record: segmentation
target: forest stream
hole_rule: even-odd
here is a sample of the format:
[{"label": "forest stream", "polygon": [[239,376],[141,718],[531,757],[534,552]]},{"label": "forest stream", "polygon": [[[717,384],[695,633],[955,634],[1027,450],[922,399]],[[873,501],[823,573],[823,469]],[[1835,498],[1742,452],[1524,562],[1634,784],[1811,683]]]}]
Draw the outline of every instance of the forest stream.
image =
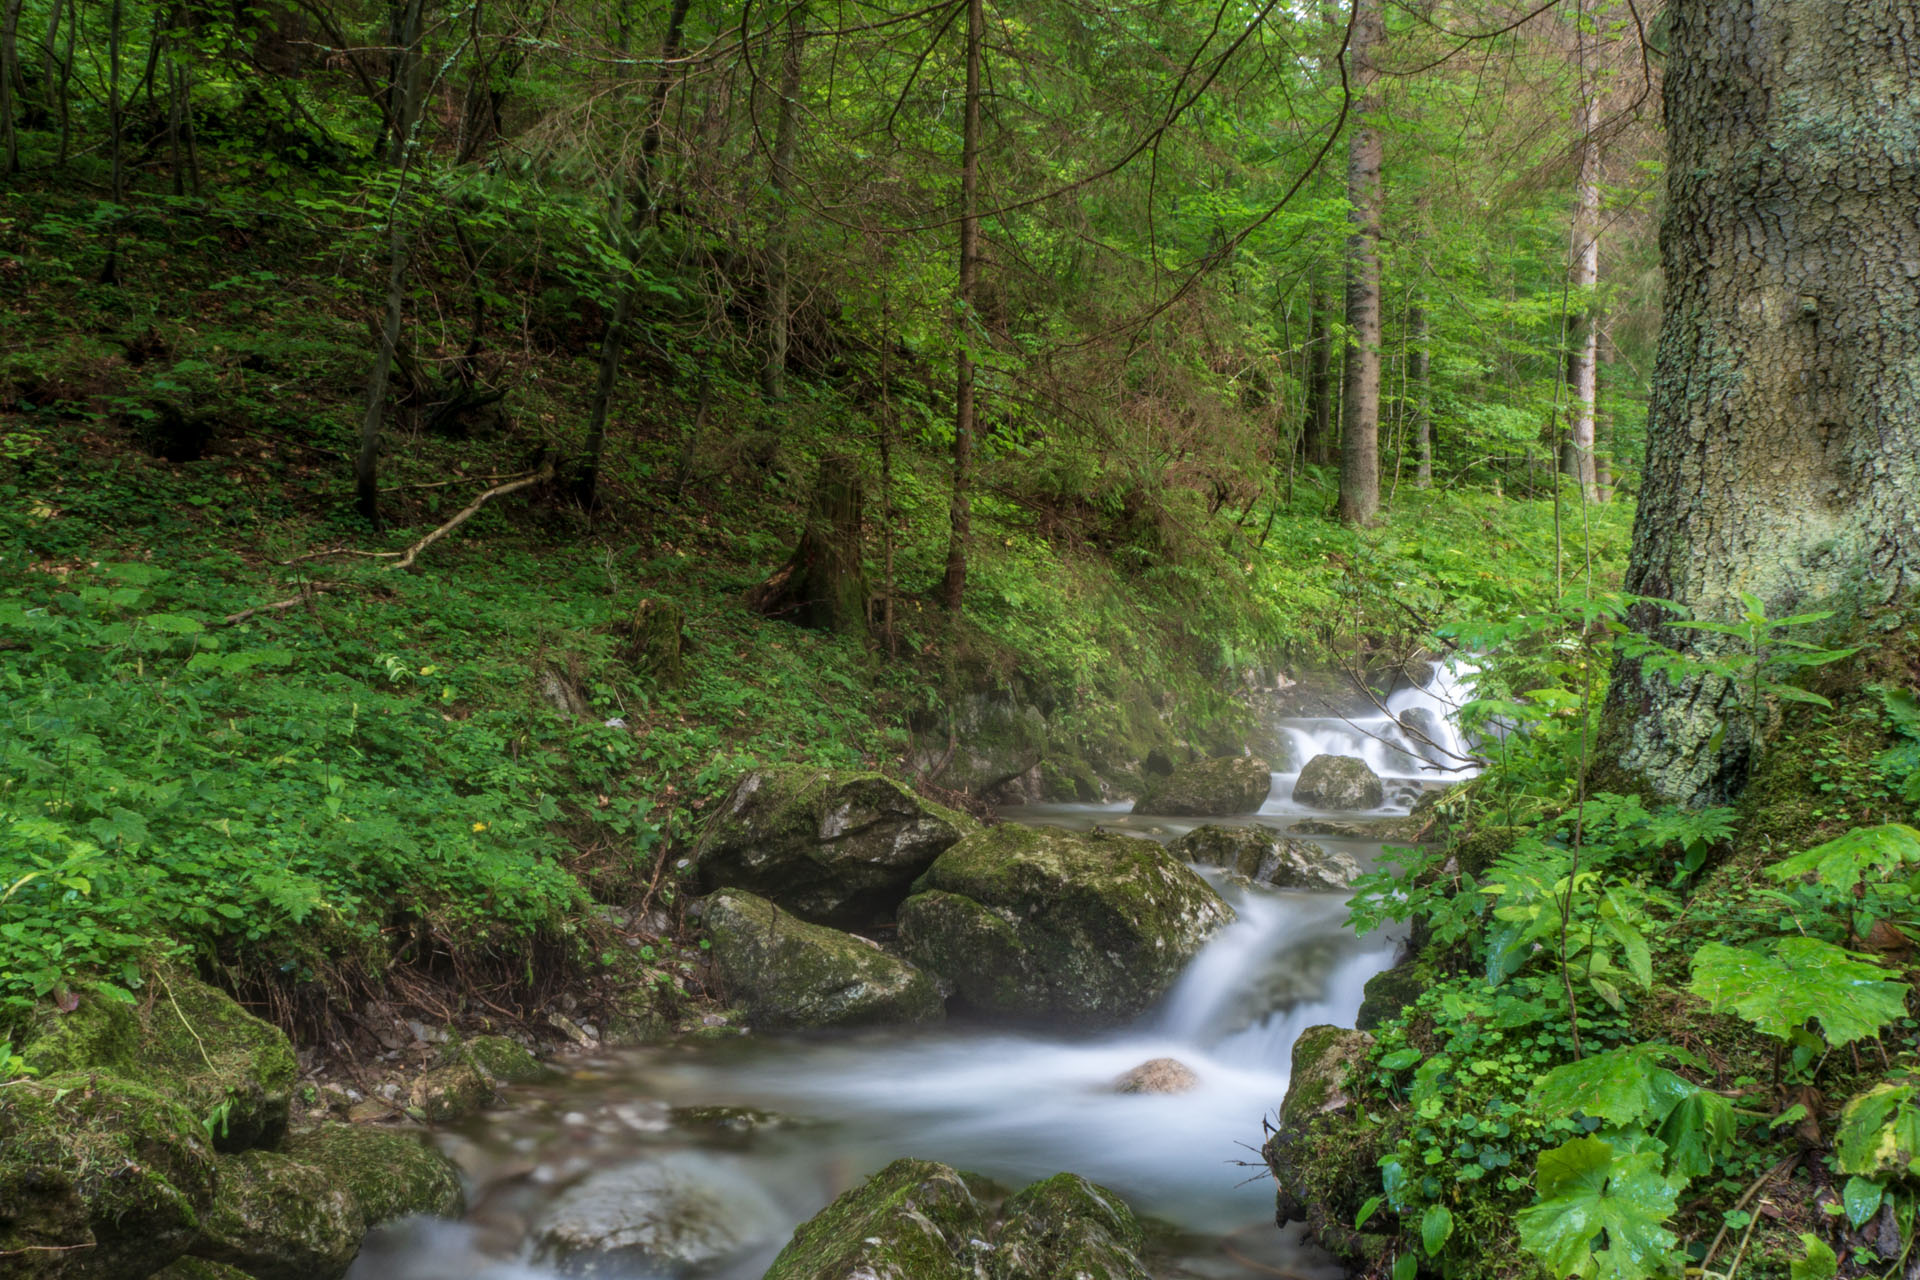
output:
[{"label": "forest stream", "polygon": [[[1332,1279],[1341,1269],[1273,1221],[1273,1187],[1256,1149],[1287,1088],[1290,1047],[1302,1028],[1325,1023],[1352,1025],[1366,980],[1392,963],[1400,938],[1385,930],[1358,937],[1345,926],[1345,893],[1278,892],[1202,868],[1239,917],[1204,949],[1165,1000],[1132,1026],[1106,1034],[1064,1035],[957,1020],[934,1028],[795,1039],[755,1036],[728,1043],[610,1053],[575,1060],[562,1081],[515,1091],[505,1105],[439,1137],[472,1182],[471,1209],[462,1223],[414,1220],[370,1237],[348,1280],[518,1280],[555,1274],[541,1265],[540,1225],[566,1191],[601,1171],[650,1165],[668,1181],[701,1183],[728,1206],[728,1230],[744,1245],[726,1264],[700,1272],[717,1280],[757,1280],[798,1224],[887,1161],[906,1155],[949,1163],[1014,1187],[1067,1169],[1121,1192],[1138,1213],[1179,1229],[1158,1267],[1162,1277]],[[1389,715],[1287,719],[1277,725],[1295,749],[1257,815],[1213,821],[1289,828],[1305,820],[1377,821],[1404,815],[1425,786],[1461,777],[1421,758],[1395,721],[1412,715],[1442,747],[1461,748],[1452,714],[1466,694],[1461,674],[1442,669],[1427,689],[1405,688],[1387,700]],[[1386,804],[1371,813],[1320,813],[1292,800],[1299,767],[1320,752],[1362,756],[1386,784]],[[1112,831],[1168,842],[1204,821],[1131,815],[1124,804],[1037,804],[1003,809],[1006,821]],[[1116,1093],[1115,1079],[1143,1063],[1169,1057],[1191,1068],[1199,1083],[1185,1093]],[[1311,836],[1371,868],[1381,850],[1378,840]]]}]

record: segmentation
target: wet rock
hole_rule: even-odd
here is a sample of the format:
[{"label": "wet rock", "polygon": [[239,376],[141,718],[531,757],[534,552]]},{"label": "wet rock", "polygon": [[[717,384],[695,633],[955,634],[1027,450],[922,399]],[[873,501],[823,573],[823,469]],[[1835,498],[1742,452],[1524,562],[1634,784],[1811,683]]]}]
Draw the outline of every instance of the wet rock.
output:
[{"label": "wet rock", "polygon": [[1189,861],[1222,867],[1256,882],[1280,888],[1329,891],[1348,888],[1361,873],[1361,867],[1350,857],[1305,841],[1284,837],[1273,829],[1261,826],[1227,827],[1206,824],[1170,844],[1169,851]]},{"label": "wet rock", "polygon": [[317,1166],[275,1152],[251,1151],[220,1158],[217,1196],[203,1220],[203,1235],[191,1248],[192,1255],[235,1267],[257,1280],[338,1280],[351,1264],[368,1224],[348,1187]]},{"label": "wet rock", "polygon": [[[940,787],[1006,803],[1030,802],[1039,799],[1037,767],[1047,758],[1050,730],[1045,716],[1035,707],[999,696],[975,693],[961,699],[950,724],[934,724],[923,740],[929,744],[913,755],[912,768]],[[955,746],[951,757],[945,751],[950,732]]]},{"label": "wet rock", "polygon": [[684,1128],[695,1128],[733,1135],[744,1135],[762,1131],[788,1128],[798,1123],[788,1116],[752,1107],[709,1105],[693,1105],[672,1108],[670,1115],[674,1124]]},{"label": "wet rock", "polygon": [[554,1071],[542,1063],[524,1046],[506,1036],[487,1035],[454,1042],[442,1053],[443,1064],[463,1064],[471,1067],[495,1085],[516,1085],[537,1083],[552,1077]]},{"label": "wet rock", "polygon": [[1006,824],[970,837],[939,857],[901,909],[901,937],[911,958],[951,983],[960,999],[978,1010],[1020,1018],[1048,1018],[1079,1026],[1111,1026],[1136,1017],[1164,993],[1204,942],[1232,919],[1232,911],[1202,878],[1156,843],[1107,833],[1087,834]]},{"label": "wet rock", "polygon": [[1188,1092],[1199,1085],[1199,1077],[1192,1069],[1175,1059],[1162,1057],[1150,1060],[1118,1077],[1112,1084],[1113,1092],[1124,1094],[1176,1094]]},{"label": "wet rock", "polygon": [[1264,1145],[1263,1154],[1276,1181],[1276,1219],[1281,1223],[1304,1221],[1315,1240],[1349,1261],[1379,1254],[1387,1239],[1364,1234],[1352,1225],[1369,1192],[1379,1187],[1378,1163],[1383,1147],[1390,1149],[1403,1122],[1391,1117],[1384,1125],[1370,1120],[1351,1094],[1366,1078],[1373,1039],[1367,1032],[1318,1025],[1305,1030],[1294,1043],[1290,1086],[1281,1109],[1280,1125]]},{"label": "wet rock", "polygon": [[1281,1127],[1301,1127],[1314,1116],[1342,1109],[1351,1103],[1346,1091],[1349,1078],[1367,1071],[1367,1056],[1373,1046],[1373,1037],[1366,1032],[1321,1024],[1303,1031],[1293,1046],[1290,1084],[1281,1109]]},{"label": "wet rock", "polygon": [[876,773],[837,772],[801,766],[781,766],[752,771],[741,779],[711,820],[694,855],[699,881],[707,891],[730,886],[766,896],[788,911],[814,923],[857,928],[888,921],[913,882],[939,854],[980,827],[972,818],[922,798],[900,783]]},{"label": "wet rock", "polygon": [[798,919],[763,898],[737,889],[723,889],[702,902],[702,922],[712,941],[712,956],[729,990],[745,1003],[755,1026],[772,1029],[798,1029],[890,1023],[919,1023],[944,1017],[944,1002],[934,980],[926,973],[855,936]]},{"label": "wet rock", "polygon": [[473,1066],[463,1061],[431,1069],[417,1079],[409,1091],[407,1104],[429,1123],[448,1123],[472,1114],[486,1106],[493,1096],[492,1084]]},{"label": "wet rock", "polygon": [[253,1280],[246,1273],[228,1265],[192,1257],[182,1257],[152,1274],[149,1280]]},{"label": "wet rock", "polygon": [[168,970],[154,974],[155,998],[135,1006],[88,994],[71,1014],[45,1009],[26,1038],[22,1054],[30,1068],[45,1076],[71,1071],[100,1070],[168,1092],[198,1118],[210,1117],[222,1107],[223,1122],[215,1126],[214,1143],[222,1152],[277,1144],[286,1131],[297,1065],[290,1042],[280,1030],[243,1010],[230,996],[184,972]]},{"label": "wet rock", "polygon": [[1379,808],[1384,799],[1382,783],[1363,760],[1357,757],[1321,754],[1309,761],[1299,774],[1292,794],[1295,802],[1317,808],[1341,811]]},{"label": "wet rock", "polygon": [[73,1277],[82,1280],[136,1280],[180,1257],[200,1235],[202,1218],[213,1200],[216,1181],[215,1154],[196,1115],[167,1093],[100,1073],[72,1073],[13,1083],[0,1092],[0,1248],[9,1278]]},{"label": "wet rock", "polygon": [[533,1227],[536,1260],[572,1276],[625,1275],[638,1271],[679,1274],[710,1268],[776,1239],[786,1219],[778,1205],[754,1182],[720,1160],[695,1152],[671,1152],[654,1159],[594,1174],[559,1196]]},{"label": "wet rock", "polygon": [[465,1198],[458,1169],[442,1153],[412,1133],[336,1123],[292,1136],[286,1154],[327,1174],[331,1182],[348,1190],[368,1228],[407,1216],[457,1217],[464,1210]]},{"label": "wet rock", "polygon": [[1026,1188],[1006,1203],[989,1271],[995,1280],[1152,1280],[1140,1257],[1146,1246],[1145,1233],[1130,1209],[1116,1194],[1073,1173],[1061,1173]]},{"label": "wet rock", "polygon": [[950,1167],[921,1160],[899,1159],[848,1192],[798,1228],[763,1280],[980,1280],[980,1266],[992,1249],[986,1241],[987,1214],[960,1174]]},{"label": "wet rock", "polygon": [[1370,1032],[1383,1023],[1395,1018],[1431,985],[1430,976],[1419,972],[1413,964],[1407,964],[1386,970],[1373,976],[1365,983],[1363,1000],[1355,1019],[1356,1029]]},{"label": "wet rock", "polygon": [[1145,774],[1143,791],[1133,807],[1134,813],[1174,816],[1233,816],[1254,813],[1266,802],[1271,786],[1271,768],[1265,760],[1250,756],[1234,756],[1189,762],[1175,767],[1168,775]]}]

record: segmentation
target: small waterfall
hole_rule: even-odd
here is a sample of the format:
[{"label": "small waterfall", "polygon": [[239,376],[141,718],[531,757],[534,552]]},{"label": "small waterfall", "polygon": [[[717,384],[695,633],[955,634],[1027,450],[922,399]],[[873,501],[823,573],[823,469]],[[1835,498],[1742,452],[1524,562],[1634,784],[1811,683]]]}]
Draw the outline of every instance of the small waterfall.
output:
[{"label": "small waterfall", "polygon": [[1472,695],[1473,663],[1457,656],[1437,665],[1427,685],[1400,688],[1369,709],[1346,716],[1332,715],[1287,718],[1275,726],[1277,738],[1284,744],[1269,800],[1259,813],[1263,817],[1281,817],[1319,812],[1294,802],[1293,793],[1301,769],[1318,754],[1358,757],[1388,785],[1386,800],[1376,814],[1403,813],[1424,786],[1461,780],[1479,771],[1471,762],[1472,752],[1458,724],[1458,710]]}]

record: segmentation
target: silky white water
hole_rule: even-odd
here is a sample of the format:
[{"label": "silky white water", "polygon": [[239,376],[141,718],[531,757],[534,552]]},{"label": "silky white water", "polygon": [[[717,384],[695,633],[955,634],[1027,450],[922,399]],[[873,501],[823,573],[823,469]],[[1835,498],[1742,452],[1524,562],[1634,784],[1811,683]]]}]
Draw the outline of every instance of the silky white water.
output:
[{"label": "silky white water", "polygon": [[[1015,1187],[1067,1169],[1114,1188],[1139,1212],[1174,1223],[1190,1236],[1162,1271],[1165,1277],[1338,1276],[1339,1269],[1272,1226],[1273,1188],[1256,1150],[1287,1089],[1290,1047],[1305,1026],[1352,1023],[1367,979],[1391,963],[1398,939],[1382,934],[1356,938],[1345,926],[1345,894],[1284,893],[1235,883],[1208,871],[1239,917],[1202,951],[1160,1006],[1131,1028],[1096,1036],[1017,1031],[957,1021],[938,1028],[788,1040],[751,1036],[736,1044],[612,1054],[581,1064],[565,1084],[516,1092],[513,1105],[442,1139],[474,1181],[474,1208],[464,1225],[420,1224],[372,1240],[349,1280],[510,1280],[547,1274],[529,1264],[528,1227],[557,1192],[590,1172],[640,1160],[693,1159],[745,1214],[761,1243],[705,1274],[724,1280],[756,1280],[796,1224],[862,1178],[900,1155],[942,1161]],[[1400,690],[1369,715],[1290,720],[1278,726],[1300,755],[1276,773],[1272,795],[1254,820],[1283,828],[1310,814],[1290,798],[1300,766],[1320,751],[1363,756],[1384,779],[1421,782],[1463,777],[1466,749],[1453,725],[1467,674],[1442,669],[1429,689]],[[1128,815],[1124,806],[1044,805],[1007,810],[1009,820],[1106,829],[1166,840],[1199,822]],[[1162,1056],[1184,1062],[1200,1079],[1190,1092],[1167,1095],[1113,1093],[1115,1077]],[[673,1107],[754,1107],[793,1121],[744,1133],[676,1122]],[[1371,864],[1379,846],[1366,840],[1313,837]],[[1416,709],[1430,713],[1429,747],[1407,734],[1397,722]],[[1416,788],[1402,788],[1380,812],[1403,813]]]}]

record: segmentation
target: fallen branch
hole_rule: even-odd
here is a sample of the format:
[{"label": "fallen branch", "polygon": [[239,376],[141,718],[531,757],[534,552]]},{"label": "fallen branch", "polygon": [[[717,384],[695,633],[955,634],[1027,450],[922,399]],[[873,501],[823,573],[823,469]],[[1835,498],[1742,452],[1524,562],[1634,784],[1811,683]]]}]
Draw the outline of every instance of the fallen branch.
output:
[{"label": "fallen branch", "polygon": [[480,494],[466,507],[444,524],[429,533],[413,545],[389,568],[394,569],[406,569],[412,566],[420,553],[474,516],[493,498],[552,479],[553,469],[549,463],[533,474],[491,488]]},{"label": "fallen branch", "polygon": [[537,471],[528,471],[473,477],[460,477],[441,481],[403,484],[382,488],[380,492],[389,493],[413,490],[448,487],[473,481],[509,481],[538,475]]},{"label": "fallen branch", "polygon": [[299,593],[287,599],[249,608],[227,616],[221,620],[224,625],[233,625],[247,620],[261,613],[286,610],[310,602],[316,595],[340,590],[347,584],[320,582],[304,582]]}]

